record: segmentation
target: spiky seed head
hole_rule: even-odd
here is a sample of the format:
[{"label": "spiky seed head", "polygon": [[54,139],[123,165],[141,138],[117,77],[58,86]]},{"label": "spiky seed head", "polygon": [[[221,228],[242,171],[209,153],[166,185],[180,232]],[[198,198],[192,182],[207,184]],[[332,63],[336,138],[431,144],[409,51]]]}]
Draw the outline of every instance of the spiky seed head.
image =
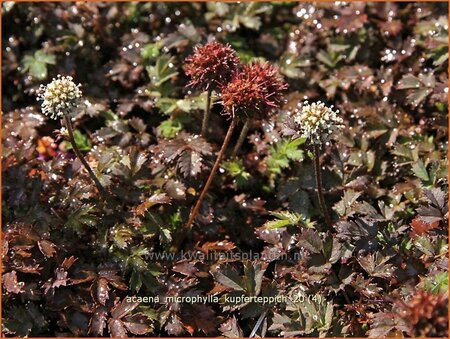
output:
[{"label": "spiky seed head", "polygon": [[284,92],[288,87],[280,75],[277,69],[273,65],[268,62],[261,63],[257,62],[249,65],[243,65],[243,72],[246,73],[248,78],[251,79],[265,90],[266,94],[267,105],[274,108],[278,108],[282,106],[284,102]]},{"label": "spiky seed head", "polygon": [[222,102],[226,114],[230,115],[234,114],[237,118],[241,118],[245,117],[249,118],[264,119],[268,118],[273,111],[281,107],[284,102],[284,97],[283,92],[287,87],[286,83],[282,80],[276,69],[268,63],[255,63],[243,66],[241,71],[236,71],[230,82],[222,88]]},{"label": "spiky seed head", "polygon": [[228,82],[239,64],[239,59],[234,49],[228,44],[225,45],[215,41],[202,45],[198,45],[194,48],[194,52],[186,58],[185,71],[187,75],[191,77],[191,79],[187,86],[203,89],[201,90],[215,89],[221,86],[221,84]]}]

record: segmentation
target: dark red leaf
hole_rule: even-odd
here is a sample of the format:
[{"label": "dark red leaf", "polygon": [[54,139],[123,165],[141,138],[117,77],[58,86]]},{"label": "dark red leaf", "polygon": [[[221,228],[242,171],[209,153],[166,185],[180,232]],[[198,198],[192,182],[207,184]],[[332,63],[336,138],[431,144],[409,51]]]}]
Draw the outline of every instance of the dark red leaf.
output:
[{"label": "dark red leaf", "polygon": [[140,216],[144,215],[147,210],[148,209],[153,206],[159,204],[169,204],[171,200],[171,199],[168,195],[164,193],[160,193],[152,196],[148,198],[142,203],[135,208],[135,213]]},{"label": "dark red leaf", "polygon": [[122,302],[117,304],[114,308],[111,313],[112,317],[116,319],[120,319],[129,313],[137,307],[139,306],[139,302],[135,302],[127,301],[126,297]]},{"label": "dark red leaf", "polygon": [[43,254],[47,257],[53,257],[56,253],[56,245],[51,242],[47,240],[41,240],[39,241],[38,242],[38,246],[42,254]]},{"label": "dark red leaf", "polygon": [[95,292],[95,298],[101,305],[105,305],[109,297],[109,292],[108,281],[104,278],[99,278],[94,286]]},{"label": "dark red leaf", "polygon": [[198,270],[195,266],[195,262],[185,260],[177,262],[173,265],[172,270],[176,272],[180,273],[186,276],[195,276],[195,273],[199,272],[198,271]]},{"label": "dark red leaf", "polygon": [[69,270],[70,267],[74,264],[77,259],[76,257],[72,256],[68,258],[65,258],[60,267],[64,269],[65,270]]},{"label": "dark red leaf", "polygon": [[127,337],[127,333],[125,328],[121,320],[115,319],[113,318],[108,321],[108,326],[111,337],[119,337],[117,338]]},{"label": "dark red leaf", "polygon": [[233,242],[226,240],[222,240],[224,241],[206,242],[201,246],[200,250],[205,253],[207,253],[210,251],[229,251],[237,247],[235,245]]},{"label": "dark red leaf", "polygon": [[123,325],[125,326],[128,331],[136,335],[143,335],[149,333],[152,329],[151,325],[150,327],[150,322],[147,317],[141,314],[135,314],[135,315],[128,317],[123,321]]},{"label": "dark red leaf", "polygon": [[4,274],[2,279],[3,283],[3,286],[8,292],[16,294],[22,293],[24,292],[23,287],[23,282],[18,282],[17,279],[17,275],[16,271],[11,271],[13,272],[6,273]]},{"label": "dark red leaf", "polygon": [[411,222],[412,231],[411,234],[412,236],[421,235],[425,233],[428,233],[429,231],[438,227],[440,223],[438,220],[436,221],[429,222],[420,217],[415,217]]},{"label": "dark red leaf", "polygon": [[106,325],[107,313],[108,313],[106,308],[102,306],[98,307],[96,307],[92,316],[89,326],[89,333],[94,335],[95,336],[102,336],[103,334],[104,329]]}]

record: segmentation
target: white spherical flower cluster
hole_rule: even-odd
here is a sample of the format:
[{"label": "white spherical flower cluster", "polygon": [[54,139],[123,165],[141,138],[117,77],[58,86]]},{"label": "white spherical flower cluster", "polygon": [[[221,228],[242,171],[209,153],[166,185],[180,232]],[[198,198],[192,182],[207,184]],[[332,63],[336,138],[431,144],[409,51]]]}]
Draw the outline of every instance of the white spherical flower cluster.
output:
[{"label": "white spherical flower cluster", "polygon": [[82,94],[80,89],[81,85],[73,83],[73,78],[70,76],[64,76],[58,75],[54,80],[45,86],[41,85],[38,92],[37,100],[42,102],[41,106],[44,114],[51,117],[52,119],[56,119],[72,112],[73,109],[79,105]]},{"label": "white spherical flower cluster", "polygon": [[295,115],[294,120],[299,127],[302,136],[307,138],[312,144],[320,145],[328,140],[330,135],[335,131],[343,128],[343,119],[338,115],[339,111],[333,111],[333,106],[328,107],[323,103],[319,101],[315,103],[310,104],[305,100],[300,112]]}]

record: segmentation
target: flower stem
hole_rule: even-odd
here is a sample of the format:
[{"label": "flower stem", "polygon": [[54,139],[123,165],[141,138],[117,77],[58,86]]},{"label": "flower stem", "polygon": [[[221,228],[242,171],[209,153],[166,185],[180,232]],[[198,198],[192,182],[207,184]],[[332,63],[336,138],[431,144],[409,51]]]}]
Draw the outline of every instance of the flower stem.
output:
[{"label": "flower stem", "polygon": [[322,184],[322,180],[320,164],[319,155],[319,148],[316,144],[314,147],[314,166],[316,181],[318,197],[321,209],[326,223],[329,228],[332,229],[332,223],[325,201],[323,193]]},{"label": "flower stem", "polygon": [[77,145],[75,140],[74,135],[73,129],[70,117],[68,114],[65,114],[64,117],[66,127],[68,131],[70,141],[72,145],[72,147],[76,155],[89,173],[89,175],[94,182],[97,187],[99,191],[103,196],[107,197],[108,195],[106,191],[102,185],[83,156]]},{"label": "flower stem", "polygon": [[191,228],[194,221],[199,211],[202,202],[208,190],[217,171],[226,149],[229,142],[231,138],[236,122],[235,118],[233,117],[222,145],[216,160],[210,173],[206,183],[195,205],[190,214],[188,221],[179,234],[170,249],[171,253],[175,253],[179,251],[181,244],[182,244]]},{"label": "flower stem", "polygon": [[207,91],[206,108],[205,112],[203,116],[201,131],[201,136],[204,137],[205,137],[207,130],[209,120],[211,111],[211,97],[212,91],[210,87]]},{"label": "flower stem", "polygon": [[[320,152],[318,145],[314,145],[314,168],[316,179],[317,189],[320,206],[326,223],[329,229],[333,231],[332,227],[332,223],[325,201],[322,188],[322,180],[320,164],[319,156]],[[338,274],[332,266],[331,269],[331,273],[336,280],[342,285],[342,280],[340,279]],[[342,287],[342,292],[347,304],[351,304],[351,300],[345,290],[345,285],[343,289]]]},{"label": "flower stem", "polygon": [[250,125],[249,120],[250,119],[247,119],[244,124],[236,144],[232,152],[231,157],[235,157],[242,146],[243,143],[248,133]]},{"label": "flower stem", "polygon": [[211,171],[204,187],[191,213],[188,221],[186,225],[186,229],[190,229],[198,213],[203,200],[208,190],[219,167],[221,159],[222,159],[228,144],[231,138],[237,120],[233,117],[222,145],[218,155]]}]

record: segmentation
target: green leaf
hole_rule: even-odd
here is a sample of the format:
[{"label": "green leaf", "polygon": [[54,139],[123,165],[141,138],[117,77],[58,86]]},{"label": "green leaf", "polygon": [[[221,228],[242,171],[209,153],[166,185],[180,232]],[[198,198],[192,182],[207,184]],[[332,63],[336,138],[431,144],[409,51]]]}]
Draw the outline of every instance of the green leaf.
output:
[{"label": "green leaf", "polygon": [[335,68],[339,62],[341,60],[345,58],[345,56],[343,55],[333,53],[328,51],[321,50],[317,53],[316,57],[320,62],[331,68]]},{"label": "green leaf", "polygon": [[48,64],[55,64],[55,55],[53,54],[46,53],[41,50],[39,50],[35,52],[35,59],[39,61],[40,62]]},{"label": "green leaf", "polygon": [[133,270],[132,271],[130,279],[130,287],[134,292],[138,293],[142,285],[141,272],[140,272]]},{"label": "green leaf", "polygon": [[54,54],[45,53],[41,50],[37,50],[33,56],[29,55],[24,56],[22,60],[23,67],[22,70],[22,74],[27,72],[32,76],[40,80],[46,79],[48,74],[47,69],[47,64],[52,64],[52,65],[56,63],[56,59]]},{"label": "green leaf", "polygon": [[407,74],[402,77],[402,78],[398,83],[397,88],[400,89],[406,89],[419,88],[421,84],[420,80],[418,78],[411,74]]},{"label": "green leaf", "polygon": [[285,227],[290,225],[292,224],[288,221],[290,220],[273,220],[267,222],[263,225],[265,228],[270,230],[277,229],[283,227]]},{"label": "green leaf", "polygon": [[305,143],[306,139],[304,138],[298,138],[296,139],[284,139],[269,149],[269,155],[267,161],[268,168],[271,173],[281,174],[282,169],[289,167],[291,161],[298,161],[303,159],[303,151],[299,149],[299,146]]},{"label": "green leaf", "polygon": [[289,78],[296,79],[301,78],[305,73],[300,68],[312,66],[311,65],[310,59],[306,58],[301,58],[293,54],[287,54],[281,58],[279,63],[280,65],[280,72]]},{"label": "green leaf", "polygon": [[[194,110],[198,110],[205,111],[206,109],[206,104],[207,92],[204,92],[197,96],[190,96],[176,101],[177,108],[182,111],[188,113]],[[212,104],[214,104],[214,97],[212,97]]]},{"label": "green leaf", "polygon": [[[78,130],[74,130],[74,136],[75,142],[78,147],[80,150],[81,151],[87,151],[91,150],[92,146],[92,145],[89,138],[82,133],[82,132]],[[71,143],[69,142],[67,145],[67,149],[73,149],[73,147]]]},{"label": "green leaf", "polygon": [[108,111],[103,111],[102,110],[101,115],[105,120],[105,121],[109,122],[110,121],[118,121],[119,119],[118,115],[116,114],[111,110],[106,110]]},{"label": "green leaf", "polygon": [[[322,310],[320,321],[319,319],[320,326],[318,329],[319,331],[324,332],[326,333],[332,326],[332,322],[334,310],[333,303],[329,301],[326,305],[324,313]],[[323,311],[323,306],[322,309]]]},{"label": "green leaf", "polygon": [[163,121],[157,128],[157,134],[165,138],[174,138],[177,134],[178,132],[182,130],[183,126],[180,120],[178,119],[174,119],[170,118],[170,119]]},{"label": "green leaf", "polygon": [[160,51],[161,43],[157,42],[158,43],[152,43],[144,45],[141,50],[141,54],[142,58],[149,60],[152,60],[156,58],[160,55]]},{"label": "green leaf", "polygon": [[239,50],[237,53],[240,60],[243,64],[248,64],[252,62],[255,62],[260,59],[254,53],[254,52],[246,50]]},{"label": "green leaf", "polygon": [[155,65],[146,67],[147,72],[150,78],[151,83],[155,87],[160,87],[162,84],[176,76],[178,72],[174,66],[175,58],[167,54],[162,54],[157,60]]},{"label": "green leaf", "polygon": [[177,100],[175,99],[164,97],[156,99],[155,102],[155,106],[160,109],[163,113],[168,115],[169,114],[173,112],[177,109]]},{"label": "green leaf", "polygon": [[241,159],[237,160],[232,160],[225,162],[222,166],[234,179],[238,188],[243,187],[247,184],[251,176],[250,173],[245,170],[243,163]]},{"label": "green leaf", "polygon": [[267,221],[263,226],[267,229],[271,230],[283,227],[290,226],[301,226],[307,228],[313,228],[315,223],[310,221],[309,219],[304,218],[301,214],[287,211],[283,211],[279,212],[271,212],[271,214],[277,218],[277,220]]},{"label": "green leaf", "polygon": [[250,261],[247,261],[244,266],[244,271],[243,284],[245,287],[247,294],[253,295],[257,295],[261,292],[261,288],[263,276],[268,264],[259,262],[254,263]]},{"label": "green leaf", "polygon": [[414,149],[412,149],[406,145],[404,144],[397,144],[393,150],[390,152],[394,155],[396,155],[403,158],[407,161],[412,161],[418,157],[416,153],[417,153],[417,151],[418,147],[414,147]]},{"label": "green leaf", "polygon": [[340,44],[332,43],[328,45],[328,50],[331,52],[337,53],[346,51],[347,49],[351,47],[350,45]]},{"label": "green leaf", "polygon": [[432,276],[426,278],[424,282],[424,289],[434,294],[444,293],[448,291],[448,272],[440,272]]},{"label": "green leaf", "polygon": [[415,175],[422,180],[426,182],[428,182],[430,179],[426,167],[423,162],[422,160],[418,160],[415,164],[412,165],[412,170]]},{"label": "green leaf", "polygon": [[136,271],[139,272],[143,272],[148,270],[148,266],[146,261],[145,260],[144,256],[148,255],[150,250],[146,247],[142,245],[138,246],[135,246],[131,248],[130,253],[126,258],[125,262],[125,266],[127,269],[131,269]]},{"label": "green leaf", "polygon": [[252,2],[248,3],[243,3],[238,6],[233,6],[236,10],[233,17],[231,21],[225,23],[230,25],[230,30],[235,31],[241,25],[254,30],[259,30],[262,23],[261,18],[257,15],[264,13],[270,13],[272,9],[272,5],[265,3]]},{"label": "green leaf", "polygon": [[[448,60],[449,55],[448,50],[448,46],[444,45],[440,46],[439,47],[432,50],[428,55],[428,56],[434,60],[433,63],[434,66],[439,66],[441,65]],[[448,41],[448,37],[444,40]]]},{"label": "green leaf", "polygon": [[93,227],[97,225],[98,219],[94,212],[95,210],[93,206],[89,205],[84,205],[79,208],[69,216],[64,226],[65,227],[69,228],[78,233],[81,233],[83,229],[83,226]]}]

